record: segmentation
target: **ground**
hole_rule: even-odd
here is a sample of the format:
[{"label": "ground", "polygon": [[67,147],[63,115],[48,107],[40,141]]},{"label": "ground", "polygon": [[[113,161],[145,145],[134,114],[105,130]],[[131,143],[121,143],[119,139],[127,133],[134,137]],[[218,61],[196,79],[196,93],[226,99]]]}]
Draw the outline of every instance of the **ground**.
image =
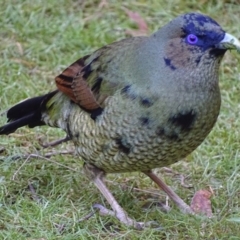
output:
[{"label": "ground", "polygon": [[[65,136],[61,131],[45,127],[32,129],[25,127],[8,136],[0,136],[0,239],[72,239],[209,239],[240,239],[240,202],[240,154],[239,150],[240,128],[239,114],[240,110],[240,99],[239,95],[240,85],[239,54],[233,52],[226,55],[222,64],[220,75],[220,84],[222,92],[222,107],[218,121],[211,133],[200,147],[185,159],[167,169],[158,169],[158,174],[189,204],[195,192],[201,189],[210,190],[214,193],[211,198],[213,217],[183,215],[145,175],[135,173],[108,175],[107,182],[117,199],[131,217],[139,221],[155,220],[161,225],[160,229],[149,228],[139,231],[122,225],[112,217],[104,217],[96,214],[88,219],[84,219],[92,210],[92,204],[99,203],[109,207],[98,191],[81,172],[82,160],[70,153],[63,154],[73,149],[71,143],[65,143],[55,148],[42,149],[42,144]],[[179,14],[194,11],[202,12],[217,20],[225,30],[239,38],[240,5],[238,0],[207,1],[155,0],[130,1],[56,0],[47,1],[37,0],[33,1],[27,0],[23,1],[11,0],[1,2],[0,17],[1,26],[0,39],[0,114],[12,105],[25,98],[43,94],[55,89],[54,77],[77,59],[108,43],[139,33],[139,29],[131,18],[135,18],[140,26],[142,34],[151,33]],[[167,213],[160,208],[159,202],[169,203],[171,211]],[[0,119],[0,125],[4,124],[6,119],[3,115]],[[36,156],[29,157],[29,153]]]}]

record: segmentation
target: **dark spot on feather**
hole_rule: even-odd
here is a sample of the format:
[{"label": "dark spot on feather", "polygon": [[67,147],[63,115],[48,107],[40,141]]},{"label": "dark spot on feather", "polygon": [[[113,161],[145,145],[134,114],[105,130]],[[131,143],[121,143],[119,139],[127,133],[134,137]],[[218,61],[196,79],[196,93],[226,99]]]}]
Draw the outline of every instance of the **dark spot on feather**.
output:
[{"label": "dark spot on feather", "polygon": [[171,59],[165,58],[164,59],[166,66],[168,66],[170,69],[175,70],[176,70],[176,67],[171,63]]},{"label": "dark spot on feather", "polygon": [[117,138],[115,139],[117,146],[118,144],[118,149],[126,154],[129,154],[130,152],[131,146],[130,144],[125,142],[124,140],[123,142],[123,138]]},{"label": "dark spot on feather", "polygon": [[121,89],[121,93],[124,94],[128,94],[130,90],[131,86],[132,85],[126,85],[125,87]]},{"label": "dark spot on feather", "polygon": [[196,64],[198,65],[201,60],[202,55],[199,55],[195,61]]},{"label": "dark spot on feather", "polygon": [[90,114],[91,118],[95,121],[97,117],[101,115],[102,114],[104,109],[100,107],[94,110],[91,110]]},{"label": "dark spot on feather", "polygon": [[96,93],[98,93],[101,87],[102,81],[103,79],[100,77],[99,76],[96,80],[96,81],[91,90]]},{"label": "dark spot on feather", "polygon": [[190,129],[193,124],[196,117],[196,113],[192,110],[185,112],[181,112],[171,117],[170,117],[168,121],[176,126],[180,127],[181,129],[181,130],[185,131],[190,130]]},{"label": "dark spot on feather", "polygon": [[165,131],[163,127],[159,126],[159,128],[158,126],[155,132],[157,136],[163,136],[165,133]]},{"label": "dark spot on feather", "polygon": [[[74,77],[70,77],[63,74],[59,74],[61,75],[57,76],[67,82],[72,82],[73,78]],[[61,83],[61,85],[62,85],[62,84]]]},{"label": "dark spot on feather", "polygon": [[48,112],[52,112],[51,111],[55,104],[54,103],[53,101],[52,103],[48,105]]},{"label": "dark spot on feather", "polygon": [[173,132],[167,135],[167,137],[171,140],[175,140],[173,141],[179,140],[179,137],[177,133],[175,132]]},{"label": "dark spot on feather", "polygon": [[132,92],[131,87],[131,85],[127,85],[121,89],[121,94],[125,95],[126,97],[133,100],[134,99],[136,99],[136,95]]},{"label": "dark spot on feather", "polygon": [[[115,56],[114,57],[107,60],[106,63],[107,64],[111,63]],[[119,67],[117,66],[116,66],[117,68]]]},{"label": "dark spot on feather", "polygon": [[227,50],[228,49],[221,49],[215,48],[210,50],[210,55],[211,55],[215,57],[219,57],[224,55]]},{"label": "dark spot on feather", "polygon": [[140,117],[139,119],[142,126],[148,126],[150,122],[149,118],[145,117]]},{"label": "dark spot on feather", "polygon": [[142,106],[147,107],[149,107],[153,105],[153,103],[150,99],[146,98],[140,98],[140,102]]},{"label": "dark spot on feather", "polygon": [[92,72],[91,64],[89,64],[85,66],[82,71],[84,73],[83,76],[84,79],[87,79]]},{"label": "dark spot on feather", "polygon": [[159,126],[158,126],[155,132],[157,136],[164,138],[166,138],[170,140],[179,140],[179,137],[177,133],[173,131],[168,131],[163,128],[165,127]]},{"label": "dark spot on feather", "polygon": [[70,129],[70,124],[68,120],[67,122],[67,133],[70,139],[72,139],[73,135]]},{"label": "dark spot on feather", "polygon": [[60,85],[64,87],[68,88],[72,85],[71,84],[67,84],[61,83]]}]

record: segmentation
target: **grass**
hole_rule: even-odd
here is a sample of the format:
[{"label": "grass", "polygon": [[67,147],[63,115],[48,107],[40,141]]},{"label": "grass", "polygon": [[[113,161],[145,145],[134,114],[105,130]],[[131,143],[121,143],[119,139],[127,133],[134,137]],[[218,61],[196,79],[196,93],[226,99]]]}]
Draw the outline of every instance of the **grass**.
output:
[{"label": "grass", "polygon": [[[220,75],[220,83],[222,91],[222,107],[218,122],[211,133],[200,147],[185,160],[171,166],[172,169],[184,175],[186,184],[192,184],[191,189],[181,186],[180,179],[173,174],[168,174],[162,170],[158,170],[167,183],[188,203],[197,190],[212,188],[214,192],[212,203],[214,217],[210,219],[204,217],[183,215],[171,202],[172,210],[168,213],[164,213],[157,206],[157,202],[165,200],[165,196],[147,177],[137,173],[108,175],[109,186],[120,203],[131,216],[139,221],[155,220],[161,224],[162,229],[147,229],[140,231],[120,225],[114,218],[95,215],[87,220],[81,222],[77,221],[90,212],[92,204],[97,202],[108,205],[95,187],[83,175],[81,170],[82,160],[72,155],[55,155],[48,159],[26,158],[28,154],[44,155],[52,149],[42,149],[40,142],[47,142],[65,136],[61,131],[45,127],[32,129],[23,128],[8,136],[1,136],[0,141],[0,239],[113,239],[239,239],[240,209],[240,155],[239,150],[240,128],[239,116],[240,108],[239,100],[240,81],[239,62],[240,56],[233,52],[226,55],[223,62]],[[0,113],[22,99],[42,94],[55,89],[54,77],[75,60],[108,43],[126,37],[125,30],[136,28],[125,12],[125,8],[139,13],[147,22],[151,32],[155,30],[179,14],[191,11],[199,11],[209,15],[215,19],[231,34],[240,37],[239,23],[240,15],[240,6],[237,0],[208,1],[204,0],[196,1],[165,1],[161,0],[137,1],[109,1],[107,6],[99,8],[100,1],[90,0],[86,1],[62,0],[43,1],[37,0],[33,1],[27,0],[23,1],[9,0],[1,3],[0,16],[1,25],[0,42]],[[63,144],[54,150],[61,151],[72,148],[72,144]],[[150,194],[133,189],[150,190],[157,194]],[[30,185],[36,190],[36,197],[29,189]],[[7,120],[1,116],[0,126]],[[65,228],[60,231],[63,224]]]}]

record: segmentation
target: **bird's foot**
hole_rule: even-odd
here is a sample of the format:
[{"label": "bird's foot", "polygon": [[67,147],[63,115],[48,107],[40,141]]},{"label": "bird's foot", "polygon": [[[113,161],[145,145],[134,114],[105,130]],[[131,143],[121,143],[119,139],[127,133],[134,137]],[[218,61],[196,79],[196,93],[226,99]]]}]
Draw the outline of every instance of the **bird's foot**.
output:
[{"label": "bird's foot", "polygon": [[154,221],[142,222],[138,222],[134,220],[127,216],[128,215],[124,212],[113,213],[115,212],[113,211],[108,209],[100,204],[95,204],[94,203],[93,208],[98,209],[100,214],[106,216],[111,216],[116,217],[119,221],[127,226],[133,227],[137,229],[137,230],[141,230],[147,227],[150,228],[157,228],[161,229],[161,227],[158,223]]}]

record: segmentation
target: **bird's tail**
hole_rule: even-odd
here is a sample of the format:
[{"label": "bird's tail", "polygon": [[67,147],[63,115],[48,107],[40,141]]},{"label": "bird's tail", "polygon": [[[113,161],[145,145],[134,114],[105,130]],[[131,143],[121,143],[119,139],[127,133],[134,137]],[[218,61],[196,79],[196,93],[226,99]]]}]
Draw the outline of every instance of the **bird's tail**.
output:
[{"label": "bird's tail", "polygon": [[46,110],[48,102],[49,102],[58,91],[54,91],[42,96],[31,98],[23,101],[17,104],[8,110],[7,113],[8,123],[0,128],[0,135],[9,134],[15,131],[19,128],[27,125],[31,128],[38,126],[44,125],[46,124],[43,119],[42,117],[42,113]]}]

